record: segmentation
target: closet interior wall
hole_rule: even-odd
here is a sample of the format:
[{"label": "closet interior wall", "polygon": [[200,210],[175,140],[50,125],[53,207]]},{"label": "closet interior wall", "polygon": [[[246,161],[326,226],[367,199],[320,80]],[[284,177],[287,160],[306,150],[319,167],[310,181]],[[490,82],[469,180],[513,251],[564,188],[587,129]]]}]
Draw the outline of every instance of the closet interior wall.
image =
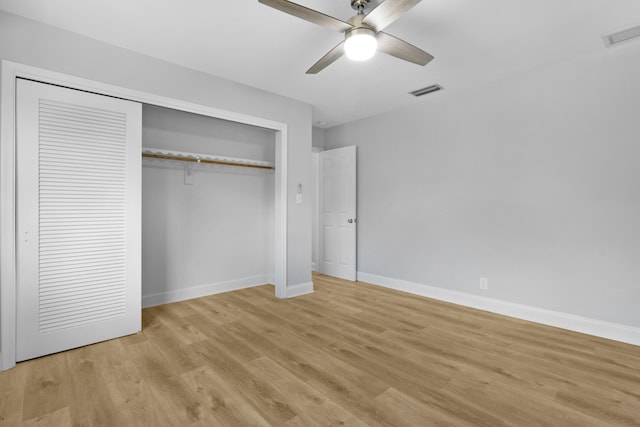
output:
[{"label": "closet interior wall", "polygon": [[[273,283],[274,269],[274,172],[241,167],[196,165],[190,162],[152,160],[144,159],[142,172],[142,306],[150,306],[248,286]],[[275,162],[275,131],[234,122],[144,104],[143,109],[142,146],[150,148],[216,155]],[[187,166],[193,167],[193,183],[189,184],[185,176]]]}]

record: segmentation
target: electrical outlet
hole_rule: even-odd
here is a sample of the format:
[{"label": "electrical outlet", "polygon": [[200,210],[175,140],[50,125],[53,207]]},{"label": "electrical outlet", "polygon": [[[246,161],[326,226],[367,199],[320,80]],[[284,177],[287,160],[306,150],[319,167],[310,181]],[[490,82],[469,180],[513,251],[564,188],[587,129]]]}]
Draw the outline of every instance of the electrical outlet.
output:
[{"label": "electrical outlet", "polygon": [[488,290],[488,278],[486,277],[481,277],[479,281],[479,285],[480,289],[484,290]]}]

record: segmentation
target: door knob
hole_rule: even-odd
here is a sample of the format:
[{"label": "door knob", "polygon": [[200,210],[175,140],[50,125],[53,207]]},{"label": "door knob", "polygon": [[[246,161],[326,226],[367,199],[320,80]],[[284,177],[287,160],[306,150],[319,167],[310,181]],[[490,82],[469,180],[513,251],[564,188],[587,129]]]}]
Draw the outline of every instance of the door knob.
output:
[{"label": "door knob", "polygon": [[349,220],[348,218],[348,223],[350,223],[350,224],[355,222],[355,219],[351,218]]}]

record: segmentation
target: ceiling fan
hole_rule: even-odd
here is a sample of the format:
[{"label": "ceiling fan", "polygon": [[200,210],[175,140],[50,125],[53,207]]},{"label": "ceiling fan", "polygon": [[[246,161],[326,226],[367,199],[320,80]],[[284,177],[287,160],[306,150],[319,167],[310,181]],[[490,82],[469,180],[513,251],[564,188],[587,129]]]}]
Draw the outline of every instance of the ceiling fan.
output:
[{"label": "ceiling fan", "polygon": [[435,57],[415,46],[381,31],[393,22],[402,14],[417,4],[421,0],[386,0],[365,15],[364,11],[370,0],[350,0],[351,6],[358,13],[346,22],[290,1],[286,0],[257,0],[261,3],[297,17],[338,32],[344,33],[345,39],[316,62],[306,73],[311,74],[316,74],[345,54],[352,60],[362,60],[369,59],[378,50],[401,59],[420,65],[425,65]]}]

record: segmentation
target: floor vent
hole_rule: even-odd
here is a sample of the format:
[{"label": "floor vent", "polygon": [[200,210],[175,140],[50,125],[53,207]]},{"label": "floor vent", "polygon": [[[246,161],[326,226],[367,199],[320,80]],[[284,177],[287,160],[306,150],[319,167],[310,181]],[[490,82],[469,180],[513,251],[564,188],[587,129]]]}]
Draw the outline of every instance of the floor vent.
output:
[{"label": "floor vent", "polygon": [[438,91],[443,90],[443,87],[437,84],[410,92],[410,94],[416,96],[416,97],[424,95]]},{"label": "floor vent", "polygon": [[623,42],[640,37],[640,26],[634,27],[612,33],[603,36],[606,47],[610,47],[619,43]]}]

